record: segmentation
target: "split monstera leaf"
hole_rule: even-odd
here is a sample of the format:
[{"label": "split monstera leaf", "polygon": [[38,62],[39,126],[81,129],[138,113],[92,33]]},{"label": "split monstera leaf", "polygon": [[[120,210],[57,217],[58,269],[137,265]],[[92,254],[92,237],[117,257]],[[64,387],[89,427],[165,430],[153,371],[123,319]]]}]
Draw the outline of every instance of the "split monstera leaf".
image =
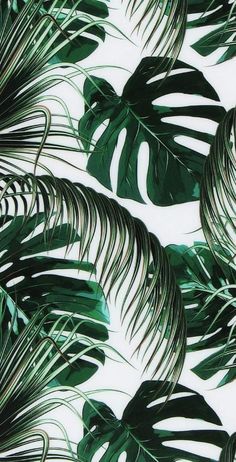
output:
[{"label": "split monstera leaf", "polygon": [[[122,453],[125,461],[150,462],[164,460],[170,462],[176,462],[182,459],[189,462],[217,462],[211,458],[199,455],[199,450],[193,452],[187,449],[189,442],[198,441],[198,449],[201,445],[206,449],[208,445],[212,445],[220,449],[227,444],[228,437],[226,432],[218,429],[207,429],[208,424],[222,425],[219,418],[205,401],[203,397],[188,388],[178,384],[175,388],[173,394],[164,407],[163,402],[167,398],[162,382],[147,381],[142,384],[133,398],[128,404],[124,411],[122,418],[119,420],[107,405],[98,401],[92,401],[94,408],[85,404],[83,411],[83,420],[85,424],[84,435],[78,446],[78,458],[90,462],[96,457],[100,457],[98,462],[118,462]],[[171,418],[177,418],[181,428],[181,421],[192,420],[196,429],[192,430],[168,430],[168,423]],[[200,422],[204,422],[206,428],[201,430],[197,428]]]},{"label": "split monstera leaf", "polygon": [[[171,205],[199,199],[199,186],[206,157],[198,150],[197,139],[209,147],[213,140],[213,136],[208,127],[221,121],[225,113],[224,109],[218,105],[219,97],[200,71],[180,61],[175,62],[168,76],[164,77],[165,63],[161,58],[154,58],[143,59],[134,73],[127,82],[120,97],[105,79],[94,77],[93,81],[86,79],[84,87],[84,95],[87,103],[84,114],[79,123],[79,135],[83,140],[84,148],[92,151],[88,159],[87,169],[101,184],[117,193],[118,196],[135,200],[141,202],[145,202],[141,189],[144,184],[148,198],[155,204],[163,206]],[[112,179],[111,173],[114,162],[118,165],[117,180]],[[124,138],[123,145],[118,156],[116,150],[121,134]],[[182,96],[190,98],[191,104],[183,106]],[[140,166],[146,163],[147,167],[142,167],[142,179],[139,178]],[[201,121],[200,128],[194,129],[194,123]],[[144,148],[145,159],[140,155]],[[212,101],[209,105],[204,98]],[[186,125],[186,119],[190,125]]]}]

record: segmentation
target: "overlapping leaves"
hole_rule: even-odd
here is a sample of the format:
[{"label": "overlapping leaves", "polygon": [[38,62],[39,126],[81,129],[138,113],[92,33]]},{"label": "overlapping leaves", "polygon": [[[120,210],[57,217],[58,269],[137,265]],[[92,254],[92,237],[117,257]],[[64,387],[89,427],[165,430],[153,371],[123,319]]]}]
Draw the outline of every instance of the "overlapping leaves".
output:
[{"label": "overlapping leaves", "polygon": [[[105,186],[110,189],[115,189],[118,196],[132,199],[143,202],[139,174],[142,150],[146,144],[149,151],[146,155],[147,163],[147,173],[142,168],[142,186],[145,182],[148,197],[156,205],[170,205],[199,199],[199,185],[205,160],[204,156],[198,151],[198,147],[188,147],[197,140],[210,144],[213,139],[207,124],[202,128],[191,128],[196,118],[209,121],[219,122],[224,114],[224,110],[218,105],[201,104],[204,97],[218,102],[217,94],[201,73],[191,66],[179,61],[174,64],[167,78],[162,77],[166,63],[160,58],[144,58],[125,86],[122,95],[118,96],[110,84],[103,79],[94,78],[97,87],[87,79],[84,88],[84,95],[87,102],[86,111],[79,123],[79,134],[84,140],[85,150],[92,149],[91,143],[96,145],[89,157],[87,167],[89,172],[94,176]],[[200,103],[183,106],[182,99],[175,100],[181,94],[189,97],[198,95]],[[114,162],[118,163],[117,189],[111,177],[112,167]],[[122,132],[125,137],[118,160],[115,150]],[[184,115],[192,123],[190,128],[181,119]],[[168,105],[157,100],[169,96]],[[96,139],[97,129],[99,133]]]},{"label": "overlapping leaves", "polygon": [[[234,275],[236,268],[236,225],[236,155],[235,151],[236,145],[236,113],[235,109],[231,109],[225,116],[218,128],[211,150],[206,162],[201,188],[200,208],[200,212],[202,227],[207,241],[212,251],[221,265],[221,260],[231,266]],[[220,250],[220,259],[217,251],[218,247]]]},{"label": "overlapping leaves", "polygon": [[185,354],[186,333],[185,328],[185,319],[181,296],[175,281],[175,277],[163,248],[157,238],[149,232],[141,221],[132,217],[128,212],[115,201],[80,184],[74,184],[68,180],[42,176],[38,177],[30,175],[24,177],[5,177],[2,181],[2,212],[4,216],[9,209],[16,215],[19,207],[23,206],[25,216],[43,209],[45,214],[45,226],[49,224],[51,218],[54,227],[62,220],[71,224],[78,231],[80,238],[79,259],[94,262],[98,270],[97,274],[106,296],[113,289],[113,294],[117,295],[122,320],[129,337],[134,343],[134,351],[139,352],[145,368],[150,368],[152,374],[161,373],[163,378],[177,380],[182,368]]},{"label": "overlapping leaves", "polygon": [[202,13],[198,18],[188,22],[188,27],[215,26],[209,33],[205,35],[193,45],[194,49],[203,56],[207,56],[218,49],[222,48],[222,54],[218,62],[223,62],[235,56],[236,52],[235,36],[236,34],[236,4],[235,0],[189,0],[188,13]]},{"label": "overlapping leaves", "polygon": [[[36,233],[38,228],[44,221],[45,217],[43,213],[25,220],[23,216],[19,216],[9,222],[0,233],[0,250],[1,254],[0,261],[0,284],[22,309],[26,319],[30,319],[34,313],[44,307],[44,312],[48,312],[47,322],[43,330],[48,333],[54,323],[58,322],[58,330],[65,321],[65,318],[60,322],[62,313],[68,320],[65,331],[57,339],[58,348],[64,344],[73,331],[75,338],[79,338],[67,351],[68,358],[74,357],[85,348],[84,344],[92,344],[106,341],[108,337],[106,325],[109,321],[109,313],[101,287],[95,282],[89,280],[94,269],[93,265],[77,260],[45,256],[45,252],[65,249],[68,244],[68,236],[72,235],[71,242],[79,241],[79,235],[68,225],[61,225],[43,232]],[[57,376],[61,384],[77,385],[91,377],[98,370],[98,364],[104,364],[105,355],[102,349],[94,347],[85,357],[81,357],[74,363],[73,368],[68,368]],[[76,272],[74,278],[70,274],[70,270],[84,271],[86,275],[81,279]],[[58,271],[63,269],[63,275]]]},{"label": "overlapping leaves", "polygon": [[[102,20],[99,23],[99,19],[104,19],[108,17],[108,8],[105,0],[78,0],[52,1],[44,0],[39,2],[40,6],[34,17],[34,24],[40,21],[40,19],[46,15],[50,15],[55,21],[50,26],[45,22],[45,30],[47,30],[48,40],[61,28],[64,32],[58,34],[52,45],[56,52],[51,61],[53,63],[60,62],[75,63],[89,56],[97,47],[100,41],[105,39],[105,31]],[[30,3],[30,0],[17,0],[12,3],[12,9],[9,18],[9,22],[14,21],[27,3]],[[61,48],[62,43],[68,37],[68,43]],[[32,7],[35,8],[35,1]]]},{"label": "overlapping leaves", "polygon": [[[0,431],[1,435],[0,444],[0,459],[12,462],[33,462],[47,460],[62,460],[75,461],[75,455],[63,424],[47,416],[46,414],[62,405],[66,406],[70,411],[77,415],[79,422],[80,416],[71,404],[73,398],[87,398],[83,395],[78,390],[60,386],[53,388],[48,388],[48,384],[54,383],[57,376],[67,369],[83,352],[78,353],[76,358],[66,359],[66,354],[70,349],[71,345],[78,341],[72,334],[62,343],[57,343],[60,333],[58,321],[51,325],[50,332],[46,335],[42,333],[47,319],[42,313],[37,312],[28,323],[21,311],[9,296],[1,289],[0,296]],[[54,426],[60,433],[60,439],[64,441],[64,449],[56,439],[50,441],[48,433],[43,429],[44,424]],[[61,329],[66,328],[67,321],[61,317]],[[58,392],[67,392],[67,397],[59,398]]]},{"label": "overlapping leaves", "polygon": [[[118,420],[113,412],[106,404],[96,401],[92,401],[94,409],[85,404],[83,412],[83,419],[85,424],[84,437],[78,445],[78,457],[85,458],[87,462],[91,462],[100,449],[100,462],[118,462],[121,455],[125,453],[127,462],[147,462],[165,460],[169,462],[176,462],[180,460],[195,462],[213,462],[213,459],[187,449],[188,442],[196,441],[200,444],[209,444],[221,448],[227,443],[227,434],[220,430],[207,430],[207,423],[221,425],[219,418],[201,396],[188,388],[178,384],[175,388],[174,393],[163,408],[163,400],[166,394],[161,383],[154,381],[148,381],[143,383],[124,411],[122,418]],[[186,423],[186,419],[194,419],[196,430],[168,430],[167,421],[173,418],[183,419]],[[199,420],[205,423],[206,429],[197,430]]]},{"label": "overlapping leaves", "polygon": [[134,17],[138,18],[137,24],[137,28],[142,30],[143,34],[146,38],[145,45],[154,42],[154,51],[158,50],[159,54],[176,59],[183,45],[186,29],[189,28],[207,26],[215,26],[213,30],[206,34],[193,45],[194,49],[203,56],[207,56],[218,49],[222,48],[222,54],[218,62],[223,62],[235,56],[236,52],[235,38],[236,32],[236,4],[235,0],[178,0],[174,1],[168,0],[147,0],[141,2],[137,0],[126,0],[127,9],[130,13],[131,18]]},{"label": "overlapping leaves", "polygon": [[[189,340],[187,349],[189,352],[200,350],[211,350],[208,354],[206,358],[197,365],[193,370],[199,376],[204,379],[210,378],[220,370],[225,370],[225,374],[219,385],[222,385],[236,379],[236,335],[235,322],[236,296],[236,281],[226,264],[219,266],[206,243],[196,243],[193,248],[189,248],[183,245],[182,246],[172,245],[166,248],[171,264],[175,271],[178,282],[181,288],[187,317],[187,335]],[[211,352],[214,347],[215,351]]]},{"label": "overlapping leaves", "polygon": [[[1,25],[0,34],[0,125],[1,175],[14,172],[20,173],[25,172],[26,165],[30,163],[34,165],[37,161],[42,168],[46,168],[41,159],[43,154],[53,159],[58,156],[62,150],[78,151],[81,147],[74,129],[72,120],[65,102],[60,98],[54,95],[44,94],[54,86],[62,82],[72,86],[75,93],[81,94],[75,83],[61,72],[56,72],[57,68],[73,65],[74,75],[83,73],[82,68],[72,63],[92,52],[98,41],[91,40],[89,32],[98,37],[104,38],[104,31],[100,23],[90,17],[85,11],[89,10],[93,14],[107,15],[106,5],[98,1],[96,8],[91,0],[71,2],[55,0],[51,2],[44,0],[29,0],[17,2],[1,1],[0,10]],[[48,108],[48,102],[53,101],[63,111],[57,121]],[[56,141],[62,136],[60,144]],[[79,4],[82,12],[78,13]],[[66,63],[60,61],[66,59]],[[68,136],[71,142],[68,144]]]}]

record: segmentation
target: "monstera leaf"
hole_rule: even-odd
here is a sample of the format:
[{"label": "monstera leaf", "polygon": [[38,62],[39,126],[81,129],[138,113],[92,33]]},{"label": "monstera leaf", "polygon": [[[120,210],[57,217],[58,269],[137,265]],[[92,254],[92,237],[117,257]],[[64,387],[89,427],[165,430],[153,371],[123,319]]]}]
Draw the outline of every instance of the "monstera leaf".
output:
[{"label": "monstera leaf", "polygon": [[[165,422],[172,418],[178,418],[180,429],[180,420],[193,419],[197,428],[198,420],[213,424],[221,425],[219,418],[199,394],[181,385],[177,385],[170,400],[163,407],[163,398],[166,398],[161,382],[149,381],[143,383],[124,411],[122,419],[118,420],[110,408],[102,402],[92,401],[94,408],[85,404],[83,412],[83,420],[85,425],[84,436],[78,446],[78,458],[87,462],[91,462],[99,450],[103,450],[103,455],[99,458],[99,462],[118,462],[120,455],[126,453],[126,461],[146,462],[161,461],[175,462],[181,460],[199,462],[213,462],[213,459],[194,453],[187,449],[188,443],[192,441],[210,444],[221,448],[227,442],[227,434],[219,430],[192,430],[186,431],[165,429]],[[173,443],[176,443],[176,448],[174,447]]]},{"label": "monstera leaf", "polygon": [[[144,58],[125,86],[122,95],[118,96],[110,84],[103,79],[94,77],[94,83],[87,79],[84,88],[84,97],[87,102],[86,111],[79,124],[79,133],[84,142],[84,147],[88,149],[95,145],[94,149],[88,160],[87,169],[94,176],[105,186],[110,189],[114,188],[111,176],[112,167],[117,158],[115,151],[120,135],[124,132],[125,137],[123,146],[119,154],[118,165],[117,195],[143,202],[138,172],[140,166],[142,150],[147,160],[147,174],[143,168],[142,187],[146,181],[146,189],[148,196],[153,203],[164,206],[195,200],[199,198],[199,183],[202,174],[205,157],[192,147],[186,147],[193,142],[195,147],[196,139],[210,144],[214,138],[208,131],[208,125],[210,121],[219,122],[224,115],[224,111],[220,106],[205,104],[201,104],[205,97],[214,101],[219,101],[217,94],[201,73],[194,68],[179,61],[174,64],[167,78],[162,76],[166,68],[165,63],[162,58]],[[182,98],[177,102],[175,97],[181,95],[199,97],[198,104],[191,104],[187,106],[182,106]],[[192,129],[195,118],[208,121],[202,129]],[[181,120],[184,115],[191,123],[191,129]],[[93,138],[98,129],[100,134],[94,142]],[[168,97],[168,103],[162,103],[163,97]],[[149,146],[147,155],[144,145]]]},{"label": "monstera leaf", "polygon": [[[48,312],[47,322],[44,326],[44,331],[50,332],[51,326],[58,322],[58,332],[65,320],[60,321],[62,313],[68,318],[65,331],[56,337],[58,346],[64,344],[66,338],[74,330],[75,337],[79,335],[81,342],[75,342],[67,351],[67,355],[71,357],[84,350],[84,344],[91,342],[104,342],[109,337],[105,324],[109,322],[109,316],[106,302],[101,287],[96,283],[89,280],[94,269],[90,263],[67,259],[44,256],[45,252],[63,248],[68,245],[68,235],[73,242],[79,241],[79,236],[66,224],[47,231],[32,235],[44,221],[45,216],[43,213],[33,216],[27,220],[20,216],[8,222],[0,233],[0,285],[17,303],[22,310],[26,319],[30,319],[40,308],[44,307],[43,313]],[[98,363],[105,363],[105,354],[101,348],[93,348],[83,357],[78,359],[72,368],[65,369],[58,377],[61,384],[77,385],[92,376],[98,370]],[[81,270],[87,273],[87,280],[71,277],[69,270]],[[58,270],[63,270],[63,275],[58,274]]]},{"label": "monstera leaf", "polygon": [[166,248],[171,264],[175,271],[178,282],[181,288],[187,317],[187,333],[189,341],[188,351],[193,351],[217,348],[215,352],[209,355],[192,370],[199,376],[204,379],[210,378],[220,370],[225,370],[227,371],[223,379],[221,380],[220,385],[230,382],[236,378],[235,348],[236,344],[235,314],[236,302],[236,282],[226,264],[223,269],[215,259],[208,246],[204,243],[196,243],[192,249],[185,246],[170,245]]},{"label": "monstera leaf", "polygon": [[236,55],[235,35],[236,33],[236,5],[235,1],[227,0],[189,0],[188,13],[203,13],[198,18],[188,22],[188,27],[215,26],[214,30],[213,30],[196,42],[193,47],[197,52],[204,56],[208,55],[220,48],[225,47],[218,62],[223,62],[231,58]]},{"label": "monstera leaf", "polygon": [[[56,20],[54,28],[50,28],[49,37],[54,34],[59,26],[63,29],[63,34],[59,34],[52,46],[59,49],[51,62],[57,63],[62,62],[71,63],[75,63],[89,56],[97,47],[100,41],[105,39],[105,31],[101,20],[108,16],[108,10],[106,0],[85,0],[79,1],[67,0],[66,2],[45,0],[40,0],[41,6],[34,18],[35,23],[45,15],[49,15]],[[25,4],[31,4],[31,8],[34,8],[34,2],[30,0],[15,0],[12,4],[12,10],[9,19],[13,21],[17,18],[18,13],[24,8]],[[70,40],[64,47],[60,47],[67,36]],[[46,29],[49,21],[45,21],[45,31]],[[81,32],[76,38],[75,36],[80,30]],[[71,10],[71,14],[67,15],[69,10]]]}]

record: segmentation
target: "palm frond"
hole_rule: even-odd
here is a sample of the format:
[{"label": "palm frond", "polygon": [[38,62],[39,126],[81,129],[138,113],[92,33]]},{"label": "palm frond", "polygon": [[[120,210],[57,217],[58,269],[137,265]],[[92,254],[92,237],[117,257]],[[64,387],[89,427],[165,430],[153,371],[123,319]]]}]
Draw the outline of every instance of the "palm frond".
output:
[{"label": "palm frond", "polygon": [[154,42],[153,53],[156,52],[164,57],[168,57],[173,58],[173,62],[176,60],[181,50],[186,30],[188,4],[187,0],[175,0],[173,3],[168,0],[148,0],[144,1],[138,0],[124,0],[127,5],[127,12],[129,12],[131,17],[136,16],[140,13],[136,27],[138,30],[142,30],[143,36],[146,36],[145,47]]},{"label": "palm frond", "polygon": [[[200,210],[201,221],[204,233],[210,248],[218,260],[220,265],[222,260],[235,269],[236,245],[236,169],[235,139],[236,133],[236,109],[231,109],[226,115],[219,126],[208,157],[206,162],[201,185]],[[221,257],[218,256],[217,247],[220,248]]]},{"label": "palm frond", "polygon": [[2,192],[0,199],[4,216],[11,210],[12,214],[17,214],[20,206],[26,216],[43,209],[46,215],[46,225],[53,218],[54,226],[59,222],[64,220],[72,225],[78,232],[80,236],[80,242],[79,259],[94,262],[97,268],[99,280],[107,297],[113,287],[113,292],[122,302],[121,317],[131,340],[135,342],[135,352],[142,352],[142,358],[146,369],[152,366],[152,374],[159,373],[167,379],[172,379],[175,383],[182,369],[185,353],[185,320],[181,297],[165,252],[157,238],[152,234],[148,232],[144,224],[139,220],[134,218],[122,207],[113,200],[80,184],[74,184],[66,179],[60,179],[48,176],[37,177],[30,175],[24,177],[5,177],[1,184]]},{"label": "palm frond", "polygon": [[236,0],[207,0],[207,3],[203,2],[202,6],[199,6],[197,1],[190,5],[189,9],[191,13],[199,12],[204,9],[201,16],[189,21],[187,25],[188,28],[206,26],[213,26],[214,28],[195,43],[192,46],[195,50],[203,56],[207,56],[214,52],[214,51],[222,49],[222,54],[216,63],[221,63],[230,59],[236,55],[236,45],[235,41],[236,31]]},{"label": "palm frond", "polygon": [[[18,307],[2,289],[0,295],[0,344],[1,348],[0,363],[0,430],[1,434],[0,447],[0,457],[10,461],[24,461],[67,460],[77,460],[72,445],[69,440],[64,426],[51,418],[47,418],[47,413],[63,405],[76,415],[80,421],[80,416],[71,403],[71,399],[80,398],[87,399],[84,394],[73,388],[53,385],[54,380],[61,371],[71,365],[75,361],[65,358],[65,353],[77,340],[71,333],[70,338],[58,347],[57,342],[68,321],[65,316],[61,326],[56,321],[48,334],[42,335],[42,329],[46,319],[42,309],[28,322]],[[56,443],[51,444],[48,434],[42,427],[45,423],[56,427],[62,436]],[[20,329],[20,333],[12,344],[11,340],[11,333]],[[57,392],[68,392],[67,397],[59,398]],[[92,347],[84,346],[85,351]],[[59,444],[60,440],[64,443],[64,447]],[[61,358],[65,359],[61,363]]]},{"label": "palm frond", "polygon": [[[1,168],[7,173],[20,172],[25,173],[25,165],[31,164],[36,165],[40,156],[45,155],[50,156],[52,150],[60,153],[62,149],[69,151],[83,151],[73,125],[73,121],[63,100],[54,96],[45,95],[51,88],[63,82],[72,86],[75,92],[80,96],[80,90],[73,81],[60,72],[56,72],[58,68],[72,66],[75,74],[87,73],[79,65],[72,62],[52,62],[59,52],[69,46],[76,49],[81,44],[76,42],[91,30],[99,31],[104,20],[94,19],[82,12],[76,10],[81,1],[69,2],[72,7],[68,8],[68,0],[62,2],[55,0],[48,6],[48,2],[29,0],[16,16],[13,22],[10,21],[13,2],[7,2],[1,5],[1,12],[0,16],[4,14],[0,32],[0,134]],[[62,107],[64,117],[60,120],[56,119],[46,105],[52,100]],[[62,137],[61,145],[55,141],[55,137]],[[72,34],[67,31],[73,29],[73,24],[77,24]],[[42,9],[46,3],[47,10]],[[72,142],[68,144],[68,136]],[[43,164],[38,164],[43,168]]]}]

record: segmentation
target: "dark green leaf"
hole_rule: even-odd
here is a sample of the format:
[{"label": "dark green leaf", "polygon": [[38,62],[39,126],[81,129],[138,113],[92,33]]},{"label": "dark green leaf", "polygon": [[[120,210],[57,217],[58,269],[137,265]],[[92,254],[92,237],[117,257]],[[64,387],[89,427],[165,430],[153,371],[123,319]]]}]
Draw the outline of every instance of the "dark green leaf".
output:
[{"label": "dark green leaf", "polygon": [[[83,412],[83,420],[87,427],[84,431],[84,437],[78,445],[78,457],[85,458],[87,462],[91,462],[96,453],[108,442],[108,446],[99,461],[104,462],[118,462],[120,455],[125,452],[127,462],[150,462],[164,460],[168,462],[176,462],[183,459],[190,462],[213,462],[213,460],[195,453],[190,452],[186,447],[189,441],[197,441],[201,443],[211,444],[221,448],[226,444],[228,434],[219,430],[197,430],[198,420],[217,425],[221,425],[219,418],[200,395],[181,385],[177,385],[171,398],[163,408],[163,399],[166,395],[162,382],[148,381],[142,384],[134,397],[129,403],[124,412],[121,420],[118,420],[110,408],[101,402],[92,401],[96,410],[85,404]],[[184,419],[194,419],[197,429],[188,431],[180,430],[172,431],[165,429],[165,421],[172,418]],[[176,442],[182,442],[182,449],[169,446],[168,442]]]},{"label": "dark green leaf", "polygon": [[[68,225],[64,224],[37,234],[37,228],[45,219],[45,215],[41,213],[26,220],[20,215],[8,223],[0,233],[0,250],[2,254],[0,258],[0,284],[13,299],[17,300],[18,306],[23,307],[25,315],[28,319],[32,317],[33,313],[43,306],[51,314],[44,328],[49,333],[52,324],[60,317],[60,313],[77,314],[76,320],[68,322],[68,335],[74,328],[76,323],[80,322],[76,334],[90,339],[104,341],[108,338],[107,328],[102,323],[109,323],[109,315],[103,292],[98,284],[89,280],[94,267],[91,263],[34,254],[40,254],[57,249],[67,248],[68,236],[72,236],[70,241],[79,242],[79,235]],[[81,358],[69,369],[58,375],[58,379],[61,384],[77,385],[92,376],[98,367],[98,363],[104,363],[105,357],[103,350],[93,349],[89,355],[92,360]],[[81,340],[82,344],[78,342],[66,353],[71,357],[82,351],[84,347],[83,340]],[[87,271],[87,280],[71,277],[69,270]],[[63,270],[63,275],[57,274],[57,270]]]},{"label": "dark green leaf", "polygon": [[[49,174],[49,170],[43,161],[44,156],[54,159],[61,159],[61,151],[77,152],[83,150],[75,129],[65,101],[61,98],[47,92],[56,85],[63,82],[68,88],[72,87],[74,92],[81,96],[79,89],[69,76],[64,74],[60,69],[68,66],[73,63],[73,75],[80,75],[84,72],[82,67],[74,63],[84,58],[93,52],[101,40],[105,39],[105,32],[102,24],[108,13],[107,6],[103,1],[85,0],[58,0],[52,1],[40,0],[1,1],[0,8],[0,58],[1,65],[0,74],[0,111],[1,115],[0,124],[1,175],[27,172],[27,165],[36,163]],[[59,114],[52,114],[44,100],[56,102],[62,110]],[[64,162],[70,165],[70,161],[64,158]],[[61,139],[59,143],[55,140]],[[68,136],[71,142],[68,143]]]},{"label": "dark green leaf", "polygon": [[[235,278],[236,264],[236,164],[235,150],[236,144],[236,111],[233,107],[225,116],[219,126],[206,163],[201,187],[200,208],[200,214],[203,231],[209,246],[215,257],[220,265],[226,263],[232,270],[232,277]],[[218,256],[218,247],[220,250],[220,259]]]},{"label": "dark green leaf", "polygon": [[236,433],[232,434],[228,441],[226,445],[223,449],[221,454],[219,462],[235,462],[236,454]]},{"label": "dark green leaf", "polygon": [[[196,243],[194,247],[190,248],[183,246],[172,245],[167,247],[166,250],[169,256],[170,262],[176,273],[177,281],[181,288],[187,317],[187,334],[189,341],[187,349],[189,352],[200,350],[210,350],[207,357],[192,370],[203,379],[208,379],[221,370],[226,370],[226,374],[219,384],[222,385],[236,379],[235,355],[236,349],[236,333],[233,320],[235,316],[236,300],[236,284],[226,264],[223,269],[218,264],[206,243]],[[216,352],[210,353],[212,348],[217,348]]]},{"label": "dark green leaf", "polygon": [[[120,134],[125,130],[125,141],[119,158],[118,171],[117,195],[143,202],[138,175],[138,167],[144,142],[148,145],[149,152],[146,182],[147,194],[152,202],[159,205],[170,205],[199,199],[199,185],[205,160],[204,156],[193,149],[182,144],[180,137],[185,137],[190,141],[200,140],[210,145],[214,137],[208,133],[208,123],[202,131],[197,129],[189,128],[182,124],[181,117],[185,116],[194,122],[194,117],[219,122],[225,113],[221,106],[212,105],[202,105],[202,97],[219,101],[216,93],[201,73],[194,68],[179,61],[174,64],[167,78],[163,79],[164,63],[160,58],[144,58],[135,72],[125,85],[122,96],[118,96],[110,84],[99,78],[94,78],[97,88],[87,78],[84,88],[84,96],[89,106],[79,124],[79,135],[86,140],[84,147],[89,150],[97,129],[103,130],[88,161],[87,170],[109,189],[113,189],[111,173],[113,159]],[[199,96],[199,105],[182,106],[182,101],[176,104],[175,96],[180,94]],[[169,96],[168,106],[158,102],[158,98]],[[172,117],[178,117],[177,121],[173,121]]]}]

